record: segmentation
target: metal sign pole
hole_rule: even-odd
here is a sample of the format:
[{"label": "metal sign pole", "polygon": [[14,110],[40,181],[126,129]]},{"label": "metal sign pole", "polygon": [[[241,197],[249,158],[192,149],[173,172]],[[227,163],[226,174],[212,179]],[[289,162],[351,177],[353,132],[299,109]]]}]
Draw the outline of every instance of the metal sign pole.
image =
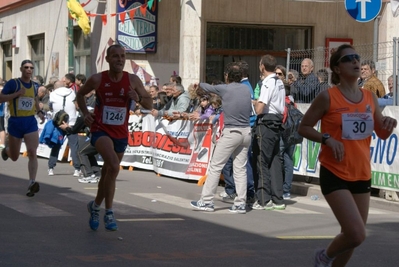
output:
[{"label": "metal sign pole", "polygon": [[394,106],[397,106],[398,104],[397,93],[398,95],[397,76],[398,69],[397,62],[397,57],[398,41],[399,39],[395,37],[393,39],[393,102]]},{"label": "metal sign pole", "polygon": [[285,78],[287,82],[288,80],[288,75],[290,68],[290,58],[291,50],[292,49],[288,48],[285,50],[287,51],[287,55],[286,68],[286,72],[287,74]]}]

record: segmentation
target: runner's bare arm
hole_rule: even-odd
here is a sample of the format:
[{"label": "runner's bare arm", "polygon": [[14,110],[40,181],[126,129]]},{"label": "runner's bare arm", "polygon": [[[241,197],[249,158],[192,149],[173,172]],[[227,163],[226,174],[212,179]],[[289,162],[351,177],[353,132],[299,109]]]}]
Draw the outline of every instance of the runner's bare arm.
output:
[{"label": "runner's bare arm", "polygon": [[101,81],[101,73],[97,73],[89,77],[89,78],[86,82],[80,89],[77,93],[76,96],[77,103],[85,119],[86,126],[87,125],[91,125],[94,119],[92,118],[92,114],[90,113],[89,112],[87,108],[85,99],[85,95],[92,91],[97,89]]},{"label": "runner's bare arm", "polygon": [[376,96],[377,95],[373,94],[373,99],[376,110],[374,114],[374,129],[378,137],[384,140],[388,138],[392,133],[393,129],[397,127],[397,120],[388,116],[383,116],[379,107],[378,101]]},{"label": "runner's bare arm", "polygon": [[37,95],[34,99],[35,104],[36,112],[39,117],[41,121],[40,124],[44,123],[45,119],[45,112],[42,111],[39,104],[40,103],[39,98]]},{"label": "runner's bare arm", "polygon": [[85,95],[89,93],[93,90],[97,89],[101,81],[101,74],[95,74],[91,76],[90,76],[88,80],[86,82],[79,90],[76,95],[77,103],[83,115],[87,113],[89,113],[87,108],[85,99]]},{"label": "runner's bare arm", "polygon": [[317,123],[323,116],[328,110],[330,105],[330,100],[329,96],[328,91],[322,91],[314,100],[309,108],[306,112],[301,122],[298,130],[299,134],[308,139],[317,142],[322,142],[322,133],[318,132],[314,127]]}]

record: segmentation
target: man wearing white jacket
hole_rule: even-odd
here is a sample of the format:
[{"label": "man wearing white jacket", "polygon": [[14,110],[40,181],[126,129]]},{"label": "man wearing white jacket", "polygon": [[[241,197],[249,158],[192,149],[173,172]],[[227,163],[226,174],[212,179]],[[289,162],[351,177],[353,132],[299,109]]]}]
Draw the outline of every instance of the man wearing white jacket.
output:
[{"label": "man wearing white jacket", "polygon": [[[64,87],[63,82],[58,80],[54,85],[55,90],[50,93],[49,104],[53,112],[53,117],[59,110],[64,110],[69,116],[69,126],[73,126],[76,120],[77,116],[77,112],[75,102],[76,94],[72,89]],[[70,147],[71,151],[72,160],[75,168],[74,176],[79,176],[80,172],[80,162],[77,156],[77,152],[78,148],[77,145],[72,145],[75,143],[74,140],[75,137],[77,142],[77,134],[73,135],[68,135],[68,143]],[[55,145],[51,150],[51,151],[48,163],[48,175],[54,175],[54,168],[57,162],[59,151],[62,145]]]}]

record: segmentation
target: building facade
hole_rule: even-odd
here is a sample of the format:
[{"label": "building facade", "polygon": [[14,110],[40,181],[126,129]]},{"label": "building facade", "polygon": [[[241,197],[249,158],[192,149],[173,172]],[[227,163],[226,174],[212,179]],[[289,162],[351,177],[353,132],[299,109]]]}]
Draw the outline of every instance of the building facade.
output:
[{"label": "building facade", "polygon": [[[0,61],[0,77],[8,79],[19,76],[20,61],[30,58],[35,64],[35,74],[45,77],[46,84],[51,76],[63,77],[67,72],[81,73],[87,76],[107,68],[104,59],[106,47],[117,41],[125,45],[126,37],[121,36],[121,31],[126,31],[140,41],[146,40],[153,41],[154,51],[128,52],[126,70],[138,74],[145,83],[151,83],[156,76],[160,84],[167,82],[172,74],[180,75],[185,86],[195,82],[216,79],[222,79],[224,66],[234,60],[246,60],[250,65],[250,81],[254,84],[259,78],[258,62],[261,56],[268,53],[274,55],[280,64],[285,65],[287,61],[287,49],[298,50],[315,49],[326,46],[326,39],[351,39],[354,44],[371,44],[375,38],[375,22],[361,23],[357,22],[348,15],[342,2],[317,2],[285,0],[177,0],[153,1],[152,14],[143,12],[143,5],[148,2],[144,0],[90,0],[81,0],[81,5],[91,1],[90,20],[91,33],[85,36],[75,20],[72,26],[68,24],[69,18],[67,1],[55,0],[2,0],[0,4]],[[394,19],[384,3],[379,29],[380,42],[392,37],[380,26],[390,24]],[[138,27],[144,27],[149,34],[138,38]],[[148,27],[144,23],[155,18],[156,22]],[[314,69],[324,68],[326,64],[320,63]]]}]

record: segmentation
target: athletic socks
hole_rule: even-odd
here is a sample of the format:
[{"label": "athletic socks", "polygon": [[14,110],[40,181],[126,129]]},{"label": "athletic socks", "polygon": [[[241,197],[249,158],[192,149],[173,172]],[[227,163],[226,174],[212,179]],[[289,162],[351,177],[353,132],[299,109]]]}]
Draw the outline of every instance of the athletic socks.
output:
[{"label": "athletic socks", "polygon": [[100,210],[100,205],[97,205],[95,202],[94,200],[92,206],[93,210]]},{"label": "athletic socks", "polygon": [[113,213],[113,209],[112,208],[110,209],[106,209],[105,212],[107,215],[109,212]]}]

